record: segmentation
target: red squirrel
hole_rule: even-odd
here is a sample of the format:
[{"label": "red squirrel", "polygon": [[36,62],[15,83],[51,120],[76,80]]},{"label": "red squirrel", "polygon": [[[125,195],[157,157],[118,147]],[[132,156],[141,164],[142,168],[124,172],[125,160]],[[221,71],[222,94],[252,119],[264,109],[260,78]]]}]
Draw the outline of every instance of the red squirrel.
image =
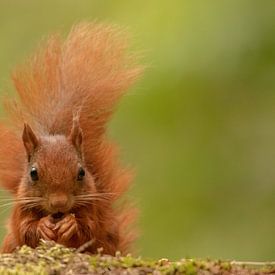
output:
[{"label": "red squirrel", "polygon": [[117,147],[107,139],[106,125],[119,99],[142,71],[135,55],[128,52],[126,36],[119,28],[103,24],[83,22],[75,25],[64,41],[58,34],[52,35],[24,65],[17,68],[11,76],[18,96],[16,100],[8,99],[5,106],[9,118],[0,124],[0,184],[14,195],[14,204],[8,224],[8,231],[2,246],[2,253],[12,253],[16,248],[25,245],[35,248],[41,239],[54,241],[67,247],[77,248],[90,241],[91,245],[86,250],[92,253],[96,253],[98,248],[103,248],[103,253],[114,255],[116,251],[127,253],[135,234],[127,229],[134,219],[135,210],[130,204],[117,202],[128,188],[132,178],[132,172],[122,167],[117,159]]}]

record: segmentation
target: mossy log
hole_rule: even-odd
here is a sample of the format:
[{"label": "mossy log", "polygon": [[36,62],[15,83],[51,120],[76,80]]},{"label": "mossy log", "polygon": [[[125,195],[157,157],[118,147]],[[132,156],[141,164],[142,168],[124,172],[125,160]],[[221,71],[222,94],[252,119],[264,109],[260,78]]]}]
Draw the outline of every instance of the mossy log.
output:
[{"label": "mossy log", "polygon": [[183,259],[179,261],[170,261],[166,259],[162,259],[155,261],[149,260],[145,260],[141,258],[135,258],[131,256],[121,256],[118,252],[115,257],[104,255],[100,252],[96,255],[90,255],[82,253],[78,250],[70,249],[64,247],[53,242],[44,242],[44,240],[38,248],[32,249],[26,246],[22,247],[12,254],[0,254],[0,274],[53,274],[138,274],[180,274],[193,275],[197,274],[206,275],[214,274],[219,275],[246,275],[275,274],[275,263],[269,263],[263,264],[261,263],[249,264],[233,262],[204,260]]}]

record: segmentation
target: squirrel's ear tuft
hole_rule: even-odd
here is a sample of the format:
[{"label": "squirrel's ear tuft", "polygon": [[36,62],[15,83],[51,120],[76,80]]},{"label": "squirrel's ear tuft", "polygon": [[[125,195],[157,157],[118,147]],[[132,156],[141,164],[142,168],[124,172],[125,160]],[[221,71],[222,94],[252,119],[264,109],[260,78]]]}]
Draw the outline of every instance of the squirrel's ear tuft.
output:
[{"label": "squirrel's ear tuft", "polygon": [[31,128],[28,124],[24,123],[24,128],[22,136],[22,138],[27,154],[29,159],[34,152],[36,148],[37,148],[39,144],[39,140],[38,139]]},{"label": "squirrel's ear tuft", "polygon": [[81,155],[82,143],[82,139],[83,139],[82,135],[82,131],[79,124],[79,116],[75,116],[73,119],[73,123],[70,135],[69,136],[69,140],[74,146],[79,154]]}]

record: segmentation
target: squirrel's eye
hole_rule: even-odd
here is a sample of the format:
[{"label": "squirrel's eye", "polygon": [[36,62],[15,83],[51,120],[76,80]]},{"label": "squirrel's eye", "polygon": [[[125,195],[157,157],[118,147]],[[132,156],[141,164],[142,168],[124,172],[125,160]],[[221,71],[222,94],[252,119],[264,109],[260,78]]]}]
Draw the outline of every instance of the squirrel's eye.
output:
[{"label": "squirrel's eye", "polygon": [[32,167],[30,173],[31,179],[34,181],[38,181],[39,178],[38,175],[37,169],[34,167]]},{"label": "squirrel's eye", "polygon": [[85,176],[85,170],[81,167],[80,167],[78,172],[77,179],[78,181],[82,181],[84,176]]}]

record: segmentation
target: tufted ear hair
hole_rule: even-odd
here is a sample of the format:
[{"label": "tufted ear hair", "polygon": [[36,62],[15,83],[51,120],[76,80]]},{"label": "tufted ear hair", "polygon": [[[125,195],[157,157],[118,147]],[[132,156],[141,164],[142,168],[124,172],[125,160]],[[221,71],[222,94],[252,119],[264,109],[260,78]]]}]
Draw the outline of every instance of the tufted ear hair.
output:
[{"label": "tufted ear hair", "polygon": [[68,138],[69,140],[76,149],[80,156],[82,155],[82,139],[83,141],[82,129],[80,128],[79,121],[79,117],[78,115],[73,117],[73,121],[72,128],[70,134]]},{"label": "tufted ear hair", "polygon": [[24,123],[24,127],[22,137],[23,143],[26,150],[27,155],[28,157],[28,161],[30,161],[30,159],[34,152],[38,146],[39,144],[39,140],[34,133],[30,126],[26,123]]}]

